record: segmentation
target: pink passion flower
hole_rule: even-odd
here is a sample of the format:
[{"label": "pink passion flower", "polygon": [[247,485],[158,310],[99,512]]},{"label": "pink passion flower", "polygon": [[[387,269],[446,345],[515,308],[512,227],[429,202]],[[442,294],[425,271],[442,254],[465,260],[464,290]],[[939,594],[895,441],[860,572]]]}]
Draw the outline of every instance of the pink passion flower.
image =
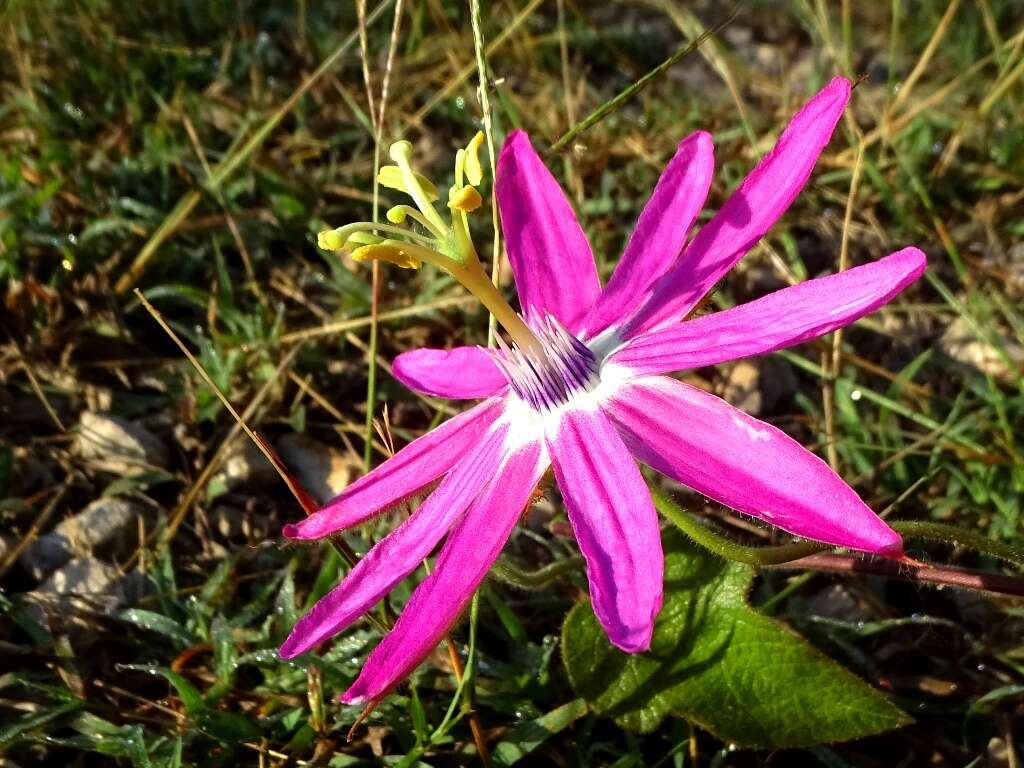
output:
[{"label": "pink passion flower", "polygon": [[[549,465],[552,469],[585,561],[594,611],[612,643],[628,653],[647,650],[662,601],[663,559],[657,514],[637,461],[722,504],[808,539],[889,556],[901,555],[901,539],[824,462],[777,428],[743,413],[715,396],[663,374],[726,362],[795,345],[845,326],[889,301],[924,272],[925,255],[911,246],[869,264],[784,289],[744,305],[681,322],[783,214],[807,181],[850,97],[850,82],[837,77],[809,101],[784,130],[775,145],[711,220],[687,241],[711,183],[714,164],[711,135],[700,131],[684,139],[659,180],[607,285],[602,288],[588,242],[564,194],[521,130],[511,133],[500,155],[495,186],[504,234],[528,334],[513,334],[514,346],[414,350],[396,358],[393,372],[407,387],[433,396],[484,401],[418,438],[307,519],[284,529],[290,539],[313,540],[355,526],[440,479],[440,483],[416,512],[371,549],[342,581],[301,619],[279,651],[289,659],[346,629],[444,542],[433,571],[417,586],[393,629],[376,647],[342,700],[353,704],[377,701],[410,673],[444,636],[494,562]],[[370,258],[416,261],[427,249],[390,240],[368,244]],[[461,168],[449,204],[457,218],[466,207]],[[405,188],[415,186],[411,171],[401,162]],[[321,241],[341,248],[341,237]],[[388,246],[400,255],[380,256]]]}]

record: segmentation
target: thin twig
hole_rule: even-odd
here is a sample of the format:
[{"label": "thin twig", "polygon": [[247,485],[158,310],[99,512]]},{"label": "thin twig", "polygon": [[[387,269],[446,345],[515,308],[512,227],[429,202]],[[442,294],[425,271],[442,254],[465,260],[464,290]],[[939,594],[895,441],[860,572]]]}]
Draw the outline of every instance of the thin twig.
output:
[{"label": "thin twig", "polygon": [[16,340],[12,336],[11,341],[16,354],[29,381],[30,386],[46,412],[60,432],[65,432],[66,428],[59,416],[47,397],[34,372],[29,362],[24,355]]},{"label": "thin twig", "polygon": [[[247,421],[280,375],[288,366],[301,346],[294,347],[280,363],[276,372],[263,386],[259,394],[251,401],[244,414],[240,414],[208,374],[199,361],[164,319],[159,311],[148,301],[140,290],[135,289],[135,293],[141,304],[179,348],[206,384],[214,393],[235,420],[235,426],[218,451],[219,456],[230,443],[239,430],[243,431],[264,455],[281,477],[293,495],[308,515],[317,510],[317,505],[310,495],[300,486],[267,442],[248,426]],[[163,538],[165,543],[171,539],[205,481],[218,463],[211,461],[185,498],[179,505],[165,530]]]},{"label": "thin twig", "polygon": [[[822,394],[826,439],[826,452],[830,467],[838,473],[840,469],[839,458],[835,428],[835,381],[840,372],[842,360],[842,328],[833,332],[830,346],[826,343],[822,351],[821,363],[824,375],[822,379]],[[848,264],[849,236],[855,202],[859,188],[860,177],[864,159],[864,151],[857,133],[859,151],[854,165],[846,207],[839,256],[838,272],[846,271]]]},{"label": "thin twig", "polygon": [[[475,296],[459,295],[453,297],[379,313],[377,322],[382,322],[418,316],[429,312],[462,307],[466,305],[475,305],[479,303]],[[327,335],[332,335],[369,326],[372,318],[368,315],[344,320],[281,335],[281,344],[287,344],[306,341],[311,338]]]},{"label": "thin twig", "polygon": [[72,483],[72,476],[68,475],[55,494],[37,516],[30,528],[15,547],[0,561],[0,580],[21,555],[36,538],[41,530],[47,523],[70,488]]},{"label": "thin twig", "polygon": [[[716,532],[679,507],[658,491],[651,489],[656,508],[671,522],[702,547],[726,559],[761,568],[787,568],[832,571],[862,572],[904,579],[917,582],[959,587],[1009,595],[1024,595],[1024,577],[920,562],[906,556],[884,559],[866,555],[849,555],[824,552],[832,546],[814,541],[800,541],[774,546],[744,546]],[[902,535],[956,545],[962,545],[1016,564],[1024,563],[1024,553],[1014,548],[989,542],[976,535],[945,525],[912,521],[891,521],[891,527]]]}]

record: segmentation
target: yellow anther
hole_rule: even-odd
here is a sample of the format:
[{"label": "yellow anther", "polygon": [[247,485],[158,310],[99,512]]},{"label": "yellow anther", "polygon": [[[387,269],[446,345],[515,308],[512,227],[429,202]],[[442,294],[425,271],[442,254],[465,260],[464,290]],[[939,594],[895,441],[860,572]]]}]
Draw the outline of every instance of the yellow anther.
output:
[{"label": "yellow anther", "polygon": [[390,145],[389,150],[389,155],[393,161],[397,163],[402,160],[409,161],[412,154],[412,144],[406,140],[400,140]]},{"label": "yellow anther", "polygon": [[377,260],[387,262],[402,268],[416,269],[421,266],[421,262],[410,254],[404,244],[387,241],[358,248],[350,254],[354,261],[361,262],[371,260]]},{"label": "yellow anther", "polygon": [[482,205],[482,198],[478,191],[473,186],[467,185],[459,189],[452,188],[450,191],[448,204],[449,208],[467,213],[473,212]]},{"label": "yellow anther", "polygon": [[464,184],[464,174],[466,150],[462,148],[459,148],[456,154],[454,180],[453,188],[461,188]]},{"label": "yellow anther", "polygon": [[343,249],[345,244],[345,238],[336,230],[326,230],[318,233],[317,244],[320,249],[332,251],[338,251]]},{"label": "yellow anther", "polygon": [[[402,170],[397,166],[389,165],[381,167],[378,176],[378,182],[383,186],[413,195],[413,191],[407,187]],[[433,202],[439,199],[439,194],[436,186],[425,177],[418,173],[414,173],[415,179],[427,200]]]},{"label": "yellow anther", "polygon": [[403,224],[408,216],[409,206],[405,205],[396,205],[388,210],[386,213],[386,217],[388,221],[394,224]]},{"label": "yellow anther", "polygon": [[465,168],[466,177],[471,185],[480,185],[483,179],[483,171],[479,157],[479,152],[485,138],[485,133],[478,131],[466,147]]}]

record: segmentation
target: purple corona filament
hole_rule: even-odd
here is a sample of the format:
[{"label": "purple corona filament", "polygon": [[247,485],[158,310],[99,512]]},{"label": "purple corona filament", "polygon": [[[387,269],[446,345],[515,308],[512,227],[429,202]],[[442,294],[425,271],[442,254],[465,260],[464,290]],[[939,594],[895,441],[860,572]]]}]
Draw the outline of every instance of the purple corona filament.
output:
[{"label": "purple corona filament", "polygon": [[547,316],[540,323],[530,323],[542,346],[539,353],[508,346],[499,336],[497,340],[499,351],[490,351],[491,358],[503,374],[517,396],[537,411],[550,411],[567,403],[573,395],[594,388],[599,382],[599,365],[593,352],[552,316]]}]

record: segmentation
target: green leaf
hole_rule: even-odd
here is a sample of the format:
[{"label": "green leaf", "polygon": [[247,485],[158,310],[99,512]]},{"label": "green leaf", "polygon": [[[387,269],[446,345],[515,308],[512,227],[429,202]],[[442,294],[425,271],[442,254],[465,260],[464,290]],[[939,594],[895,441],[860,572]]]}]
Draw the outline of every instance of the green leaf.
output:
[{"label": "green leaf", "polygon": [[240,741],[257,739],[261,736],[261,732],[257,725],[242,715],[232,712],[213,710],[208,710],[198,714],[194,719],[197,726],[200,730],[218,740],[228,744],[234,744]]},{"label": "green leaf", "polygon": [[119,664],[119,669],[136,671],[163,676],[175,689],[187,713],[192,717],[205,712],[207,708],[201,693],[195,686],[180,674],[168,668],[145,664]]},{"label": "green leaf", "polygon": [[582,699],[575,699],[533,720],[520,724],[507,734],[501,742],[495,746],[492,756],[496,766],[512,766],[529,754],[551,737],[562,731],[587,713],[587,705]]},{"label": "green leaf", "polygon": [[130,608],[119,612],[118,618],[147,630],[161,634],[173,641],[179,648],[185,648],[192,644],[193,639],[189,632],[179,623],[173,619],[162,614],[142,609]]},{"label": "green leaf", "polygon": [[0,728],[0,748],[4,748],[16,741],[24,734],[61,718],[70,713],[76,712],[84,706],[84,702],[76,701],[71,701],[51,709],[45,709],[29,715],[14,723],[6,724]]},{"label": "green leaf", "polygon": [[800,747],[865,737],[905,725],[912,721],[882,695],[818,651],[788,627],[755,611],[746,600],[755,571],[749,566],[717,559],[673,531],[663,535],[665,550],[665,600],[656,627],[650,652],[629,656],[611,646],[588,603],[577,605],[568,615],[563,628],[563,657],[573,687],[600,714],[615,719],[624,729],[645,733],[655,730],[667,714],[683,717],[739,746],[770,748]]}]

